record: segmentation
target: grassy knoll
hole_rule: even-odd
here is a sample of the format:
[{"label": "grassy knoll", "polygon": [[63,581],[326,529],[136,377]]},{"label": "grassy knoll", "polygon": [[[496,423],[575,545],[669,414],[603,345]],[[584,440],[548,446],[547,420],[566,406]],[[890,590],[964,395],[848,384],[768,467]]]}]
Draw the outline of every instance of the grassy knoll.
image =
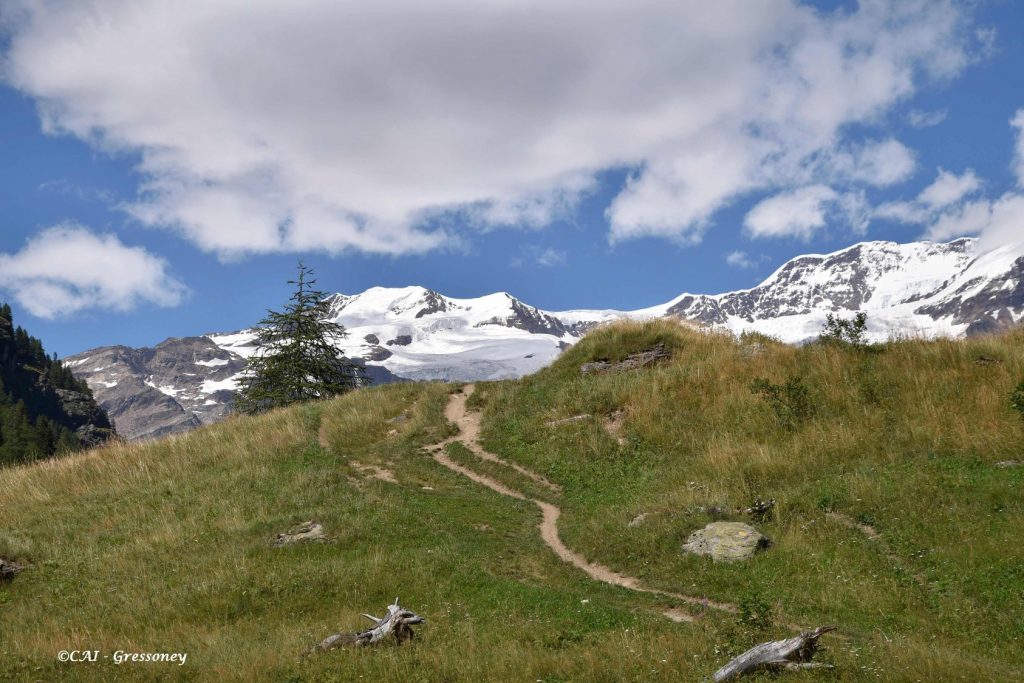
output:
[{"label": "grassy knoll", "polygon": [[[845,650],[885,680],[1016,680],[1024,671],[1020,645],[1024,635],[1024,549],[1018,541],[1024,528],[1023,468],[995,466],[1024,453],[1024,424],[1010,406],[1008,396],[1024,373],[1024,333],[970,341],[905,341],[867,350],[820,345],[793,348],[755,337],[741,339],[687,331],[668,323],[601,328],[551,367],[520,381],[480,385],[476,403],[484,408],[484,446],[539,471],[565,487],[563,527],[566,542],[592,559],[637,575],[655,587],[705,592],[713,598],[743,602],[754,614],[770,613],[772,623],[837,624],[852,639]],[[756,497],[778,501],[772,516],[759,526],[776,546],[745,565],[717,565],[677,552],[689,532],[713,519],[709,508],[723,508],[725,518],[739,519]],[[674,350],[672,361],[642,372],[581,375],[579,365],[592,359],[617,358],[660,342]],[[781,387],[794,377],[807,392],[788,392],[803,409],[788,412],[750,387],[759,378]],[[622,444],[602,424],[619,414]],[[547,422],[581,413],[596,417],[551,427]],[[870,525],[881,535],[873,540],[852,524]],[[641,512],[648,516],[637,526],[627,524]],[[783,636],[779,626],[763,629]]]},{"label": "grassy knoll", "polygon": [[[535,505],[501,496],[442,468],[420,449],[452,434],[442,415],[450,387],[431,383],[387,386],[253,418],[238,418],[184,436],[146,444],[116,445],[55,461],[0,471],[0,553],[33,565],[0,590],[0,680],[449,681],[697,681],[755,642],[790,633],[785,624],[838,624],[840,637],[826,636],[820,658],[837,670],[785,675],[790,681],[1010,681],[1022,678],[1024,629],[1023,468],[994,467],[1024,454],[1024,422],[1009,408],[1008,394],[1024,375],[1024,334],[964,342],[901,342],[873,351],[814,346],[798,349],[752,338],[739,341],[655,323],[600,328],[546,370],[520,381],[481,384],[469,404],[483,410],[485,447],[541,473],[564,488],[557,497],[497,463],[482,463],[458,443],[447,450],[456,461],[562,507],[562,537],[573,550],[664,590],[700,594],[741,605],[740,616],[709,614],[694,624],[668,622],[660,613],[665,600],[595,583],[562,563],[540,542]],[[679,544],[719,506],[732,519],[757,496],[778,501],[772,515],[759,525],[775,546],[743,565],[718,565],[680,553]],[[379,613],[395,597],[429,620],[411,645],[300,655],[305,648],[336,631],[364,628],[361,612]],[[58,650],[187,651],[188,664],[60,664]],[[587,360],[621,357],[661,341],[674,351],[671,361],[636,372],[582,376],[578,367]],[[757,394],[749,386],[760,377],[781,387],[790,377],[802,378],[807,405],[794,412]],[[310,518],[324,523],[331,542],[273,549],[274,535]],[[372,466],[393,472],[398,484],[374,478]],[[550,427],[545,422],[580,414],[594,417]],[[881,535],[873,541],[850,523],[868,524]],[[605,417],[621,421],[621,434],[608,433]]]}]

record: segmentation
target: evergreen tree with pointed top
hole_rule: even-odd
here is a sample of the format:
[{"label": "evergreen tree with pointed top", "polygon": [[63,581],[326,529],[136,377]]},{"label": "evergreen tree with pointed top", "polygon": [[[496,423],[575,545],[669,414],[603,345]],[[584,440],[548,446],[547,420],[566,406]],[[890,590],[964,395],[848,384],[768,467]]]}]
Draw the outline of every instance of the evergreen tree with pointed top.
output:
[{"label": "evergreen tree with pointed top", "polygon": [[326,320],[329,308],[325,293],[315,289],[314,271],[299,261],[297,279],[288,281],[295,289],[288,303],[281,312],[270,310],[256,329],[253,344],[256,350],[250,358],[235,398],[235,409],[240,412],[254,413],[298,402],[335,396],[362,385],[361,367],[344,357],[335,343],[348,335],[342,325]]}]

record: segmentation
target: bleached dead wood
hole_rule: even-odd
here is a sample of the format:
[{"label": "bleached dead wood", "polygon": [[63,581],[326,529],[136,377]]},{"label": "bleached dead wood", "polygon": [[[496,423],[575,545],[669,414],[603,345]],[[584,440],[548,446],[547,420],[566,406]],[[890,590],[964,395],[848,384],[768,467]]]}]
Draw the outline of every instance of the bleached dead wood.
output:
[{"label": "bleached dead wood", "polygon": [[789,669],[832,668],[828,665],[810,662],[818,648],[818,638],[825,633],[835,630],[835,626],[824,626],[808,632],[803,632],[792,638],[760,644],[740,655],[715,672],[712,679],[717,683],[729,680],[760,669]]},{"label": "bleached dead wood", "polygon": [[25,566],[1,556],[0,557],[0,581],[8,581],[14,578],[19,573],[25,569]]},{"label": "bleached dead wood", "polygon": [[545,422],[545,426],[551,427],[566,424],[573,423],[589,419],[593,416],[590,414],[580,414],[569,417]]},{"label": "bleached dead wood", "polygon": [[387,612],[383,618],[375,617],[369,614],[362,615],[374,623],[373,628],[360,632],[345,632],[332,635],[322,641],[315,649],[326,650],[346,645],[366,646],[378,643],[389,636],[394,636],[397,645],[414,637],[412,625],[425,623],[425,619],[411,611],[400,607],[397,597],[395,602],[387,607]]}]

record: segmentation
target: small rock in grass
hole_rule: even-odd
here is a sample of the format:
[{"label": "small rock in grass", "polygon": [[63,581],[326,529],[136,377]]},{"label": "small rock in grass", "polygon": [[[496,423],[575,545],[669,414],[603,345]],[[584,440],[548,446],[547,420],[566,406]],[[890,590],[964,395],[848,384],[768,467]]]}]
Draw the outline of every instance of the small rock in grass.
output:
[{"label": "small rock in grass", "polygon": [[640,513],[629,522],[628,525],[629,528],[635,528],[639,526],[644,522],[648,515],[648,513]]},{"label": "small rock in grass", "polygon": [[744,523],[719,521],[711,523],[701,529],[694,531],[682,548],[686,552],[703,556],[709,556],[715,561],[729,562],[749,559],[758,551],[768,548],[771,544],[770,540],[752,527]]},{"label": "small rock in grass", "polygon": [[763,521],[769,517],[776,503],[775,499],[770,499],[766,501],[757,498],[750,507],[745,510],[745,513],[751,517],[755,521]]},{"label": "small rock in grass", "polygon": [[663,344],[659,343],[653,347],[627,356],[624,360],[616,362],[603,359],[585,363],[580,366],[580,372],[585,375],[612,371],[616,372],[621,371],[639,369],[672,357],[671,353]]},{"label": "small rock in grass", "polygon": [[326,540],[327,537],[322,525],[313,521],[307,521],[284,533],[278,534],[273,545],[279,547],[292,544]]},{"label": "small rock in grass", "polygon": [[1016,467],[1021,465],[1021,461],[1017,460],[1007,460],[1003,461],[995,462],[995,467],[1002,468],[1009,468]]}]

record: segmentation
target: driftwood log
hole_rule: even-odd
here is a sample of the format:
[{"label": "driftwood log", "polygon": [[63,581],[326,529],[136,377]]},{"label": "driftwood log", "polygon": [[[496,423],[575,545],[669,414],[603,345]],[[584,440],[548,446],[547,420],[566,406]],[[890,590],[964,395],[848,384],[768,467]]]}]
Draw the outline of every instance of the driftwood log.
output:
[{"label": "driftwood log", "polygon": [[754,647],[729,662],[713,674],[713,680],[717,683],[730,680],[754,671],[764,669],[793,669],[832,668],[828,665],[810,662],[818,648],[818,638],[825,633],[835,630],[835,626],[824,626],[785,640],[767,642]]},{"label": "driftwood log", "polygon": [[406,640],[411,640],[414,636],[412,625],[425,623],[425,619],[411,611],[400,607],[398,597],[395,602],[387,607],[387,612],[383,618],[375,617],[369,614],[362,615],[374,623],[373,627],[360,633],[345,632],[332,635],[320,642],[315,649],[325,650],[348,645],[363,646],[376,644],[390,636],[394,637],[396,644],[400,644]]}]

